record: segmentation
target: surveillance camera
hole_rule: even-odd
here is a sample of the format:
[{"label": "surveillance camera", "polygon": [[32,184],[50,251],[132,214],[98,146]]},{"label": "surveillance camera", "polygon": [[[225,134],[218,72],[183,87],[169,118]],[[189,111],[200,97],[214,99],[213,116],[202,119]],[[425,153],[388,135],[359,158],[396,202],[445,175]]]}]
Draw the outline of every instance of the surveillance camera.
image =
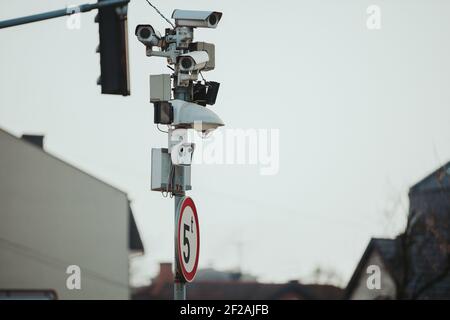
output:
[{"label": "surveillance camera", "polygon": [[187,129],[177,129],[169,131],[169,152],[171,155],[171,160],[173,165],[178,165],[187,166],[191,165],[195,144],[188,142],[188,133]]},{"label": "surveillance camera", "polygon": [[137,25],[135,31],[135,35],[137,36],[138,40],[148,47],[157,46],[158,46],[161,39],[161,36],[159,32],[155,31],[151,25]]},{"label": "surveillance camera", "polygon": [[179,56],[177,60],[179,67],[181,71],[187,71],[200,70],[204,68],[208,62],[209,60],[209,56],[207,52],[205,51],[191,51],[193,52],[186,53]]},{"label": "surveillance camera", "polygon": [[216,28],[222,16],[221,12],[206,11],[202,11],[182,10],[177,9],[173,11],[172,18],[175,19],[176,26],[198,27],[209,28]]}]

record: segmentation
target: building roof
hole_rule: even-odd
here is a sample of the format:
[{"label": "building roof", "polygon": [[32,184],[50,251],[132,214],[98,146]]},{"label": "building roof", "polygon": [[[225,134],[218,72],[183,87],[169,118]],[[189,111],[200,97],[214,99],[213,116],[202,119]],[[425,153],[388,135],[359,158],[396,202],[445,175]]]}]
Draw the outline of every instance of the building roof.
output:
[{"label": "building roof", "polygon": [[344,298],[348,299],[355,288],[361,276],[365,271],[364,269],[369,259],[375,251],[380,255],[380,256],[387,270],[397,284],[400,283],[402,275],[402,263],[401,258],[402,254],[401,245],[401,236],[394,239],[372,238],[369,243],[352,276],[345,290]]},{"label": "building roof", "polygon": [[424,178],[410,189],[410,209],[407,233],[408,239],[406,252],[408,263],[406,282],[404,291],[408,297],[424,299],[443,298],[450,299],[450,161]]},{"label": "building roof", "polygon": [[[282,284],[274,283],[245,282],[235,281],[207,281],[203,282],[199,281],[195,281],[192,283],[188,284],[187,297],[190,300],[268,300],[291,299],[313,300],[316,299],[324,300],[329,299],[338,300],[342,298],[343,290],[334,286],[328,285],[305,285],[295,281]],[[152,286],[137,288],[133,295],[133,299],[142,300],[169,300],[173,298],[173,283],[166,283],[158,288],[156,292]]]},{"label": "building roof", "polygon": [[[221,275],[220,277],[198,278],[193,282],[187,284],[187,299],[192,300],[271,300],[294,299],[308,300],[313,299],[332,299],[337,300],[342,298],[343,289],[330,285],[302,284],[297,281],[292,281],[285,283],[262,283],[255,280],[248,280],[256,277],[249,276],[245,278],[237,277],[222,277],[223,274],[227,274],[230,272],[213,270],[215,275]],[[137,300],[169,300],[173,299],[173,281],[174,275],[171,263],[160,263],[159,275],[152,279],[152,285],[135,288],[131,298]],[[210,274],[213,269],[209,268],[207,270]],[[198,270],[198,275],[202,274],[202,270]]]},{"label": "building roof", "polygon": [[[31,135],[24,135],[22,139],[0,128],[0,134],[4,134],[14,139],[18,142],[27,144],[33,147],[35,151],[42,153],[50,159],[53,159],[63,163],[65,165],[85,176],[98,182],[109,188],[113,189],[127,197],[127,194],[123,191],[112,185],[105,182],[67,162],[47,152],[43,147],[39,145],[39,142],[42,142],[44,137],[40,135],[38,139]],[[144,249],[140,235],[138,231],[134,217],[129,203],[128,202],[129,214],[128,220],[129,222],[129,249],[135,252],[143,253]]]},{"label": "building roof", "polygon": [[239,271],[223,271],[214,269],[214,268],[209,267],[207,268],[199,269],[195,277],[196,281],[232,281],[236,280],[248,282],[255,282],[257,279],[257,277],[250,274]]},{"label": "building roof", "polygon": [[[270,300],[293,299],[341,299],[343,291],[341,288],[329,285],[318,285],[314,284],[308,285],[302,284],[297,281],[291,281],[287,283],[261,283],[254,280],[247,281],[242,278],[228,278],[218,277],[201,280],[200,277],[192,283],[188,283],[187,294],[187,298],[191,300]],[[169,300],[173,299],[173,281],[174,277],[171,263],[160,263],[160,272],[152,281],[152,285],[133,289],[132,298],[138,300]],[[216,271],[216,274],[227,273],[227,272]],[[200,269],[198,274],[203,273]],[[212,268],[206,269],[210,272]]]},{"label": "building roof", "polygon": [[448,163],[437,169],[410,188],[410,194],[417,193],[432,192],[441,190],[446,189],[444,190],[450,189],[450,161]]},{"label": "building roof", "polygon": [[[33,147],[35,151],[43,154],[49,158],[57,161],[64,164],[65,166],[69,167],[83,175],[88,177],[110,188],[115,190],[123,195],[127,196],[126,192],[111,184],[106,182],[87,172],[82,170],[74,165],[66,161],[61,159],[45,150],[45,146],[42,147],[38,146],[38,144],[35,140],[39,138],[31,138],[32,135],[27,135],[25,134],[20,138],[9,132],[1,128],[0,129],[0,133],[4,134],[12,138],[21,143],[24,143]],[[42,140],[46,137],[42,136]]]},{"label": "building roof", "polygon": [[144,248],[134,217],[133,213],[130,206],[128,207],[129,211],[129,249],[134,252],[140,253],[144,253]]}]

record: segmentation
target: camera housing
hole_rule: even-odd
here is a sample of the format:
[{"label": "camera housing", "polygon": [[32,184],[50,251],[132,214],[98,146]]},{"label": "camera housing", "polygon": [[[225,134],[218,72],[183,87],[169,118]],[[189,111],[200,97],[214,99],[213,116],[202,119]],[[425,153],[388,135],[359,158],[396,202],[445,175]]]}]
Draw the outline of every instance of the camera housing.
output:
[{"label": "camera housing", "polygon": [[193,51],[188,53],[182,54],[178,57],[177,62],[180,70],[184,72],[187,72],[197,70],[202,70],[207,64],[209,60],[209,57],[208,52],[204,51]]},{"label": "camera housing", "polygon": [[171,156],[171,160],[173,165],[189,166],[192,162],[193,152],[196,144],[188,142],[188,129],[176,129],[169,131],[169,152]]},{"label": "camera housing", "polygon": [[222,16],[222,12],[210,11],[183,10],[177,9],[172,12],[172,17],[175,21],[176,26],[183,26],[195,28],[197,27],[206,28],[216,28]]},{"label": "camera housing", "polygon": [[161,36],[159,32],[154,30],[154,29],[151,25],[145,24],[140,24],[142,25],[137,25],[135,30],[135,34],[140,42],[144,44],[147,47],[159,46],[161,40]]},{"label": "camera housing", "polygon": [[189,45],[189,51],[204,51],[208,52],[209,60],[205,66],[202,70],[203,71],[210,71],[215,69],[215,45],[211,43],[201,42],[194,42]]}]

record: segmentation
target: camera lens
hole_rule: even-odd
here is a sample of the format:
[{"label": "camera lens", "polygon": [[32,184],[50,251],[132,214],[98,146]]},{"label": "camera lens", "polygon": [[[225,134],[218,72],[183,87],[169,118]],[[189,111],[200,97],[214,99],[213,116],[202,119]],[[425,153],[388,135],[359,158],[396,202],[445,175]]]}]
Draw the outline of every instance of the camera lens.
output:
[{"label": "camera lens", "polygon": [[192,66],[192,59],[188,57],[186,57],[181,59],[181,65],[183,68],[184,69],[190,69]]},{"label": "camera lens", "polygon": [[211,25],[215,25],[217,22],[217,18],[215,14],[211,14],[209,17],[209,22]]},{"label": "camera lens", "polygon": [[139,34],[141,38],[146,39],[151,35],[151,32],[149,28],[143,28],[141,29]]}]

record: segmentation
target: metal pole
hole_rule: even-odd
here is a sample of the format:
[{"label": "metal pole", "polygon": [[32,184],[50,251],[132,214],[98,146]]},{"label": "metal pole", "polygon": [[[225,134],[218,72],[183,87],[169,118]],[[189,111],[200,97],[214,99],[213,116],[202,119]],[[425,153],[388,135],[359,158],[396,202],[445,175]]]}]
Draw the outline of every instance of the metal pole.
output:
[{"label": "metal pole", "polygon": [[174,300],[186,300],[186,284],[183,282],[182,282],[175,280],[174,285]]},{"label": "metal pole", "polygon": [[86,12],[90,11],[94,9],[98,9],[111,6],[118,6],[127,4],[131,0],[107,0],[92,4],[83,4],[78,6],[68,7],[64,9],[57,10],[38,14],[16,18],[8,20],[0,21],[0,29],[35,22],[51,19],[64,16],[71,15],[77,13]]},{"label": "metal pole", "polygon": [[[176,193],[174,197],[175,213],[175,251],[174,249],[175,255],[175,265],[174,288],[174,300],[186,300],[186,284],[182,277],[179,273],[178,258],[177,259],[178,253],[177,235],[180,215],[180,211],[178,209],[185,194],[184,192],[177,194]],[[177,171],[184,172],[183,170],[175,170],[175,176],[177,173]]]},{"label": "metal pole", "polygon": [[[174,300],[186,300],[186,283],[183,278],[179,273],[180,269],[178,265],[178,245],[175,241],[175,266],[174,289]],[[186,101],[192,100],[192,84],[187,87],[180,87],[175,85],[174,92],[174,98]],[[175,202],[175,235],[178,231],[179,217],[179,212],[178,208],[180,204],[182,199],[185,195],[185,191],[181,191],[174,194]],[[176,181],[180,181],[184,183],[185,179],[184,174],[184,169],[179,167],[175,166],[173,179],[172,186],[176,186]],[[174,83],[177,84],[177,78],[174,74]],[[174,237],[177,239],[177,236]]]}]

